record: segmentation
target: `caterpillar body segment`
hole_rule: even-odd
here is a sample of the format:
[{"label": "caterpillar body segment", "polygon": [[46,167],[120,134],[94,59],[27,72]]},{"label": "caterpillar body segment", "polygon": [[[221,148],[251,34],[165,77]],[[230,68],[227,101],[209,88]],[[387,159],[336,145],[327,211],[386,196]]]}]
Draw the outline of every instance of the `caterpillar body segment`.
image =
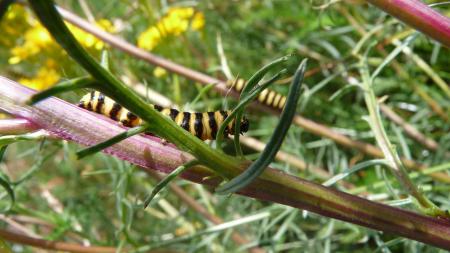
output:
[{"label": "caterpillar body segment", "polygon": [[[258,102],[259,102],[266,105],[276,109],[283,109],[286,103],[286,96],[284,96],[277,92],[273,90],[268,89],[264,89],[258,96],[257,98]],[[247,82],[243,79],[239,79],[235,80],[228,80],[226,83],[227,87],[234,89],[236,92],[241,93],[246,83]]]},{"label": "caterpillar body segment", "polygon": [[[185,112],[170,108],[164,108],[158,105],[153,105],[154,109],[158,111],[166,116],[171,118],[176,124],[197,137],[203,140],[211,140],[215,139],[218,130],[220,126],[228,116],[230,112],[226,111],[200,112]],[[134,114],[110,98],[97,91],[93,91],[83,96],[78,105],[80,107],[104,115],[114,120],[118,121],[125,126],[132,127],[142,124],[142,120]],[[225,130],[225,136],[234,133],[235,122],[234,118],[228,125]],[[248,132],[249,123],[247,119],[242,118],[240,133]]]}]

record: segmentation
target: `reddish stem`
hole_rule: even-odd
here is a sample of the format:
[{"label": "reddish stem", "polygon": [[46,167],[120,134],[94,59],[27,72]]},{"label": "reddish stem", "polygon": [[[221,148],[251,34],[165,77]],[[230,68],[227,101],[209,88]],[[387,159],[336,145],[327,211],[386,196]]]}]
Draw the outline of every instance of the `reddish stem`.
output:
[{"label": "reddish stem", "polygon": [[[305,209],[322,215],[379,230],[392,233],[439,247],[450,250],[450,221],[424,216],[404,210],[369,201],[365,199],[322,186],[284,173],[280,171],[268,168],[261,178],[256,180],[239,194],[259,199],[287,205],[301,209]],[[6,78],[0,77],[0,109],[18,117],[24,118],[55,135],[59,137],[85,145],[92,145],[124,131],[118,124],[102,116],[87,111],[56,98],[49,98],[32,107],[22,104],[34,92]],[[106,149],[105,153],[111,154],[145,168],[161,171],[167,173],[192,159],[191,155],[176,149],[173,145],[161,144],[160,139],[149,136],[134,136]],[[195,182],[216,186],[219,182],[211,171],[203,167],[193,167],[181,176]]]},{"label": "reddish stem", "polygon": [[434,10],[419,0],[366,0],[370,3],[386,12],[410,26],[420,31],[426,35],[438,41],[443,45],[450,48],[450,19],[447,17]]}]

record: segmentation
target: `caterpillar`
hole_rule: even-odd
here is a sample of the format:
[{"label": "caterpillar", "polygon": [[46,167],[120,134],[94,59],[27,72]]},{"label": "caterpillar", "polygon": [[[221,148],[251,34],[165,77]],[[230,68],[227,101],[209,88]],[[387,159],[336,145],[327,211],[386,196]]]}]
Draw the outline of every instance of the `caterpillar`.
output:
[{"label": "caterpillar", "polygon": [[[202,140],[214,140],[217,134],[218,129],[231,112],[222,110],[206,112],[185,112],[170,108],[164,108],[158,105],[152,105],[154,109],[169,117],[179,126]],[[78,104],[79,107],[104,115],[114,120],[118,121],[123,125],[129,127],[139,126],[143,121],[134,114],[110,98],[97,91],[93,91],[83,96]],[[226,126],[224,135],[227,136],[234,133],[235,125],[235,118]],[[248,131],[249,125],[248,120],[244,117],[241,122],[240,129],[241,134]]]},{"label": "caterpillar", "polygon": [[[259,93],[257,100],[261,103],[276,109],[282,110],[284,108],[286,101],[287,98],[279,93],[273,90],[268,89],[264,89],[261,93]],[[234,80],[229,80],[226,82],[226,86],[233,89],[237,92],[240,93],[243,89],[246,83],[247,82],[243,79],[238,78],[240,79]]]}]

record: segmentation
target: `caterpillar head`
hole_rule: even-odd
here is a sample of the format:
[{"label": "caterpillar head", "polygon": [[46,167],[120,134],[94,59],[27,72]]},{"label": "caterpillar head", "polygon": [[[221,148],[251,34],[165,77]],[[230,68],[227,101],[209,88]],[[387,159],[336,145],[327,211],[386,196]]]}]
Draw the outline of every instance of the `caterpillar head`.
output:
[{"label": "caterpillar head", "polygon": [[[249,127],[249,122],[247,118],[243,117],[241,121],[240,127],[240,131],[238,131],[242,134],[248,131]],[[233,118],[233,121],[232,121],[227,129],[227,134],[234,134],[235,128],[235,121]]]},{"label": "caterpillar head", "polygon": [[240,133],[242,134],[248,131],[249,127],[249,122],[247,118],[243,117],[241,122],[240,129]]}]

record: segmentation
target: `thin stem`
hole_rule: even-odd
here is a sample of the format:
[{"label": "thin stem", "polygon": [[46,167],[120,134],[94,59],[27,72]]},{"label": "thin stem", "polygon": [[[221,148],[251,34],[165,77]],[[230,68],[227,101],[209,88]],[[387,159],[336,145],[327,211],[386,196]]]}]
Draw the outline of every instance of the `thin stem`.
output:
[{"label": "thin stem", "polygon": [[391,169],[393,173],[407,192],[417,200],[422,208],[426,209],[427,212],[434,215],[447,216],[445,212],[440,210],[427,198],[421,193],[419,191],[416,186],[411,180],[394,147],[390,141],[383,126],[379,110],[379,106],[372,87],[372,80],[369,73],[368,68],[363,58],[360,63],[360,73],[363,81],[362,83],[364,91],[364,96],[367,108],[369,112],[369,123],[371,128],[374,133],[377,142],[383,152],[389,168]]},{"label": "thin stem", "polygon": [[112,247],[92,246],[86,246],[77,244],[47,240],[30,237],[28,236],[4,229],[0,229],[0,237],[5,240],[8,241],[24,245],[27,245],[39,248],[51,250],[72,252],[83,253],[113,253],[117,252],[116,248]]},{"label": "thin stem", "polygon": [[384,104],[380,104],[380,109],[383,114],[388,118],[404,129],[407,135],[408,135],[422,145],[431,150],[436,151],[438,150],[439,146],[437,142],[427,137],[413,126],[406,121],[396,113],[388,106]]}]

